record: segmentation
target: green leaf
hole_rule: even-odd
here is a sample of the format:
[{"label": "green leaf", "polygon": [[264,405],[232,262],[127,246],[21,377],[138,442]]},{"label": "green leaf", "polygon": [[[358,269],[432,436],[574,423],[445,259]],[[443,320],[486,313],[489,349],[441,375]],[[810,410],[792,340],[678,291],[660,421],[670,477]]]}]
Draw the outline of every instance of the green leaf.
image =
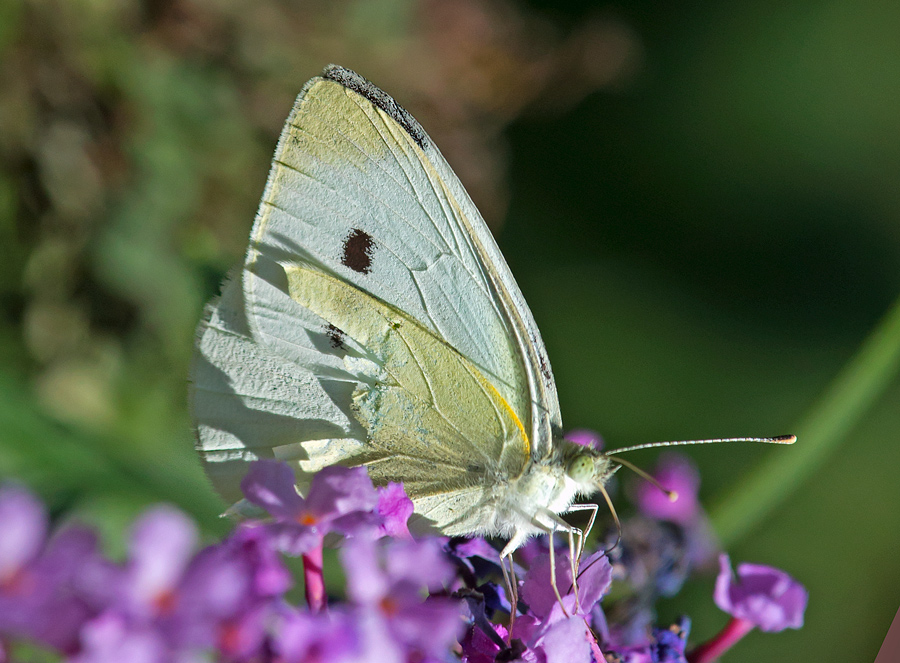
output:
[{"label": "green leaf", "polygon": [[746,535],[795,491],[834,453],[866,412],[872,407],[890,384],[900,368],[900,298],[898,298],[855,355],[797,427],[798,442],[790,449],[779,449],[733,486],[732,490],[717,502],[710,515],[721,542],[727,548]]}]

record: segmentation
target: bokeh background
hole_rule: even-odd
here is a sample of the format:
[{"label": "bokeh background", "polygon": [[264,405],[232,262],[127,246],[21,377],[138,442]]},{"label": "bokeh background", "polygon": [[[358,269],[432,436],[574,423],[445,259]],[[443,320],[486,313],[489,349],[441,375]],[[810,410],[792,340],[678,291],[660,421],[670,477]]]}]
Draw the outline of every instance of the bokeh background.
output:
[{"label": "bokeh background", "polygon": [[[666,439],[791,433],[854,354],[900,290],[900,4],[849,0],[736,3],[570,2],[491,0],[305,0],[14,0],[0,3],[0,476],[22,480],[41,494],[60,518],[78,517],[101,526],[112,551],[121,549],[125,525],[148,503],[169,500],[192,513],[211,537],[224,531],[219,504],[193,455],[186,395],[194,326],[227,271],[240,261],[279,129],[303,83],[331,61],[353,68],[385,89],[417,117],[440,146],[491,224],[545,336],[567,425],[598,429],[612,447]],[[809,587],[811,598],[804,629],[775,635],[751,633],[727,661],[872,661],[900,603],[900,382],[893,380],[809,477],[786,482],[784,499],[755,524],[728,535],[732,559],[781,566]],[[690,450],[703,471],[702,497],[714,512],[752,469],[776,456],[789,463],[794,449],[731,445]],[[710,576],[661,606],[661,616],[692,615],[694,643],[714,634],[727,620],[712,604]],[[650,468],[656,452],[637,452],[630,459]]]}]

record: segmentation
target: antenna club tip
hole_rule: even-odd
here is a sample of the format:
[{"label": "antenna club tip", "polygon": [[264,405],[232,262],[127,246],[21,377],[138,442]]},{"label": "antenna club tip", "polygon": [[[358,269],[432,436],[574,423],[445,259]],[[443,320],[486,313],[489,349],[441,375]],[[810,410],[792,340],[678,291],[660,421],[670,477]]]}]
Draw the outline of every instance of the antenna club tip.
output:
[{"label": "antenna club tip", "polygon": [[669,491],[667,491],[667,495],[670,502],[676,502],[679,498],[679,496],[677,492],[673,490]]},{"label": "antenna club tip", "polygon": [[789,444],[787,445],[794,444],[797,440],[797,436],[792,434],[790,435],[785,435],[774,438],[775,441],[784,444]]}]

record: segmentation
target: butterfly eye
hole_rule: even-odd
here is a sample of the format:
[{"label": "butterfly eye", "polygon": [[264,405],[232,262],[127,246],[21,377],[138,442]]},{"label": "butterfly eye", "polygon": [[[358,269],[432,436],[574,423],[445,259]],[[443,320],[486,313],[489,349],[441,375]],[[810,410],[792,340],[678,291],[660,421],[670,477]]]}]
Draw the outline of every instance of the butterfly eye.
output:
[{"label": "butterfly eye", "polygon": [[584,483],[588,481],[592,478],[594,467],[594,463],[591,457],[584,455],[576,455],[569,463],[567,467],[566,472],[571,479],[577,483]]}]

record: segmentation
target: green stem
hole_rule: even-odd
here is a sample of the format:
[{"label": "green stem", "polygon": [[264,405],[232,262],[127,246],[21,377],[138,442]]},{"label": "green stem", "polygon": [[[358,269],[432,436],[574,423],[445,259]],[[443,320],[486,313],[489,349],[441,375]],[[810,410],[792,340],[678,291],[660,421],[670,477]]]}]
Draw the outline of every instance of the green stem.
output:
[{"label": "green stem", "polygon": [[808,478],[832,453],[887,387],[900,368],[900,298],[898,298],[858,351],[795,430],[799,441],[790,449],[779,449],[736,484],[711,512],[714,528],[726,548],[745,536]]}]

